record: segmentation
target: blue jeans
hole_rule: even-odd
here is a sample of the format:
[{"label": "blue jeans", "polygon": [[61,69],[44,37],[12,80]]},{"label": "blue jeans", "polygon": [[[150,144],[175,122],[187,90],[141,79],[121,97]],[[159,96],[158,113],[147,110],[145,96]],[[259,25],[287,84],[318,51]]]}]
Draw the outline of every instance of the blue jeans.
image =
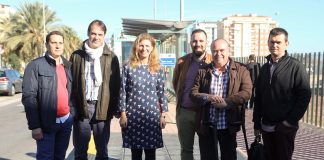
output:
[{"label": "blue jeans", "polygon": [[39,140],[36,141],[37,145],[37,150],[36,159],[39,160],[63,160],[65,159],[66,151],[68,147],[72,128],[73,120],[73,118],[71,114],[68,119],[63,123],[58,123],[54,124],[50,132],[43,132],[43,139]]}]

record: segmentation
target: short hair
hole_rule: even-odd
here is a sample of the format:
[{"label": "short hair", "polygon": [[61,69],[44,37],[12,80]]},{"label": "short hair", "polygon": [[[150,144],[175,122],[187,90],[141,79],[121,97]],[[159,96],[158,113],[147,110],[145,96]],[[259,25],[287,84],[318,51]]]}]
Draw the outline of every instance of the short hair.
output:
[{"label": "short hair", "polygon": [[204,33],[207,39],[207,33],[202,29],[196,29],[192,31],[191,36],[191,37],[196,33]]},{"label": "short hair", "polygon": [[230,45],[228,41],[226,39],[222,38],[218,38],[214,40],[213,40],[211,44],[211,48],[213,46],[215,42],[220,41],[224,41],[227,45],[228,49],[230,49]]},{"label": "short hair", "polygon": [[107,30],[106,26],[103,21],[99,20],[95,19],[97,20],[93,20],[89,25],[88,28],[87,35],[90,35],[92,25],[93,26],[94,25],[98,25],[100,28],[101,26],[101,28],[104,32],[105,35]]},{"label": "short hair", "polygon": [[270,31],[269,35],[269,39],[271,35],[274,36],[281,35],[279,34],[284,34],[285,36],[285,40],[287,43],[288,39],[288,33],[285,29],[277,27],[278,28],[274,28]]},{"label": "short hair", "polygon": [[250,60],[254,60],[254,62],[256,58],[255,54],[250,54],[248,59]]},{"label": "short hair", "polygon": [[58,35],[63,37],[63,43],[64,41],[64,36],[62,32],[58,31],[52,31],[48,33],[46,37],[46,43],[48,43],[50,39],[51,36],[54,35]]}]

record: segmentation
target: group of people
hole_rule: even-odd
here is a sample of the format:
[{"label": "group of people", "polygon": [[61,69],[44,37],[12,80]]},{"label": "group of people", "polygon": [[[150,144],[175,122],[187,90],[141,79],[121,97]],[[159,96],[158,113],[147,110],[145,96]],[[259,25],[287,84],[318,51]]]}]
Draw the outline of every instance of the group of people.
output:
[{"label": "group of people", "polygon": [[231,47],[225,39],[220,38],[212,41],[210,48],[211,54],[206,54],[207,39],[207,35],[205,31],[200,29],[194,30],[191,35],[190,44],[193,52],[178,59],[177,63],[175,67],[172,81],[176,94],[177,99],[176,108],[176,119],[179,139],[181,146],[181,160],[193,160],[193,147],[195,134],[198,134],[199,140],[200,156],[201,160],[217,160],[220,156],[222,160],[237,160],[236,148],[237,146],[236,135],[244,121],[243,107],[248,104],[250,108],[254,108],[253,112],[254,132],[255,136],[262,134],[265,152],[265,156],[267,160],[291,160],[294,149],[294,143],[298,127],[298,122],[303,116],[308,106],[311,96],[311,92],[308,77],[305,68],[302,63],[288,54],[287,50],[289,42],[288,39],[288,32],[282,28],[274,28],[269,32],[268,42],[268,46],[270,54],[266,57],[267,62],[260,68],[258,63],[255,62],[255,55],[250,55],[250,60],[248,65],[236,62],[230,57],[230,51]]},{"label": "group of people", "polygon": [[156,148],[163,147],[162,130],[166,126],[165,114],[168,110],[167,101],[164,94],[165,75],[160,63],[155,40],[151,35],[144,33],[138,36],[133,46],[129,62],[124,65],[121,73],[117,56],[108,48],[104,41],[107,29],[104,23],[100,20],[94,20],[89,24],[87,33],[88,39],[83,42],[81,48],[73,52],[69,61],[62,56],[64,49],[64,35],[58,31],[52,31],[46,37],[46,51],[45,55],[31,61],[27,66],[24,73],[22,102],[25,108],[29,128],[32,132],[32,137],[36,140],[37,148],[36,159],[43,160],[53,159],[60,160],[65,159],[73,125],[73,134],[74,156],[77,160],[88,160],[88,146],[92,133],[96,150],[96,160],[109,160],[107,146],[109,141],[111,120],[113,116],[120,117],[120,125],[122,129],[123,147],[131,148],[133,160],[141,159],[143,150],[147,159],[155,159]]},{"label": "group of people", "polygon": [[[119,61],[117,57],[104,42],[107,29],[104,23],[99,20],[94,20],[89,24],[87,33],[88,39],[83,42],[81,49],[74,51],[68,61],[62,56],[64,48],[64,35],[58,31],[52,31],[46,37],[46,54],[30,62],[27,66],[24,74],[22,102],[25,108],[28,126],[37,145],[36,159],[64,159],[66,154],[73,126],[73,141],[75,159],[82,160],[87,159],[88,144],[93,133],[96,150],[96,158],[101,160],[108,159],[108,146],[111,120],[114,116],[120,118],[119,122],[121,127],[123,140],[123,148],[131,148],[132,160],[140,160],[144,151],[146,160],[154,160],[156,156],[156,149],[163,147],[162,130],[166,126],[165,115],[168,110],[167,101],[164,94],[165,75],[161,66],[155,40],[149,33],[141,33],[134,42],[128,62],[123,65],[120,72]],[[192,30],[190,43],[192,52],[178,59],[174,69],[172,83],[177,96],[176,109],[176,121],[181,149],[181,160],[193,160],[193,149],[195,133],[199,136],[200,155],[202,160],[215,160],[220,156],[222,160],[236,160],[236,135],[245,119],[242,113],[244,106],[249,100],[255,102],[253,117],[255,135],[262,135],[268,159],[291,159],[294,147],[294,141],[298,127],[298,122],[302,117],[308,105],[311,96],[309,84],[305,69],[301,63],[287,54],[288,41],[288,34],[283,28],[275,28],[270,31],[268,43],[270,54],[267,58],[268,62],[260,68],[260,75],[251,79],[250,72],[246,65],[235,61],[230,56],[230,44],[224,39],[220,38],[212,41],[210,49],[212,54],[206,53],[207,41],[207,34],[203,29]],[[255,87],[255,100],[250,99],[254,92]],[[220,148],[220,155],[218,151],[218,144]]]}]

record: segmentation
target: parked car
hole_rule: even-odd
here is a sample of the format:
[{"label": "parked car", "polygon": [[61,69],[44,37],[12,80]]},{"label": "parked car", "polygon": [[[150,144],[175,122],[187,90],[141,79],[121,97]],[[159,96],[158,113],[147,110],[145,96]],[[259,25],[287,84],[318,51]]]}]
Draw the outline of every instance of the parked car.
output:
[{"label": "parked car", "polygon": [[0,92],[1,94],[5,93],[11,96],[15,95],[15,93],[20,92],[22,92],[22,84],[23,78],[19,72],[17,70],[8,68],[0,68]]}]

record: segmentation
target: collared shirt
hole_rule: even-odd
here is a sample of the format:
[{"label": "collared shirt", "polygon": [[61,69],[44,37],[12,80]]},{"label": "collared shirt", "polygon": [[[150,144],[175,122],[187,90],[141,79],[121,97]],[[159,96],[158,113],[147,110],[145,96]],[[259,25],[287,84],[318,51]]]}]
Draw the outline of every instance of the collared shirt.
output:
[{"label": "collared shirt", "polygon": [[269,62],[270,67],[271,65],[270,70],[270,83],[271,85],[272,76],[275,69],[277,65],[279,60],[274,61],[274,63],[271,59]]},{"label": "collared shirt", "polygon": [[88,100],[93,101],[98,99],[98,95],[99,87],[96,87],[95,84],[94,66],[94,60],[93,60],[88,56],[86,56],[85,60],[85,79],[86,89],[85,87],[86,100]]},{"label": "collared shirt", "polygon": [[56,123],[58,124],[63,123],[69,118],[70,114],[70,113],[66,114],[65,116],[59,117],[56,118]]},{"label": "collared shirt", "polygon": [[[270,60],[269,62],[270,68],[270,84],[271,84],[273,73],[277,66],[279,60],[274,61]],[[275,125],[266,125],[262,123],[261,125],[262,129],[263,130],[267,132],[275,132]]]},{"label": "collared shirt", "polygon": [[[213,68],[211,80],[210,91],[211,94],[220,96],[225,99],[227,97],[229,78],[229,63],[227,63],[225,67],[225,71],[221,72],[219,72],[219,69]],[[210,109],[210,121],[213,126],[216,126],[217,129],[225,129],[227,128],[226,119],[226,110],[224,109],[216,109],[215,107],[211,106]]]},{"label": "collared shirt", "polygon": [[[55,60],[51,55],[49,52],[44,53],[49,55],[48,56],[52,59]],[[63,64],[63,62],[61,58],[59,60],[59,64]],[[58,65],[57,63],[56,65]]]}]

